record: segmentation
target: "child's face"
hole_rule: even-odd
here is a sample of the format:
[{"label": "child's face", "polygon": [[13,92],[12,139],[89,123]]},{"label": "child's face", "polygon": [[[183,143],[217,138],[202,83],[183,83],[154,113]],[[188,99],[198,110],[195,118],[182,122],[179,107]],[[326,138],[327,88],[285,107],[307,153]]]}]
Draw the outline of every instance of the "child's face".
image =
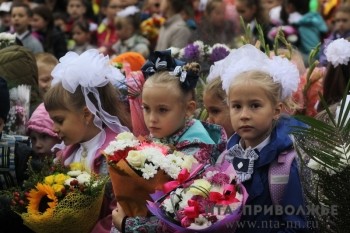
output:
[{"label": "child's face", "polygon": [[32,144],[32,148],[35,153],[40,156],[50,155],[52,154],[51,149],[54,145],[59,143],[59,139],[55,137],[49,136],[48,134],[36,132],[37,131],[31,131],[29,136]]},{"label": "child's face", "polygon": [[350,31],[350,14],[343,12],[337,12],[335,15],[334,22],[335,20],[335,30],[342,34],[347,32]]},{"label": "child's face", "polygon": [[235,131],[243,140],[246,148],[250,146],[253,148],[262,142],[270,133],[272,129],[274,119],[277,120],[281,111],[281,104],[273,105],[266,92],[261,86],[254,84],[241,83],[230,87],[228,99],[230,112],[231,123]]},{"label": "child's face", "polygon": [[143,110],[144,119],[147,127],[151,134],[156,138],[162,138],[170,136],[185,126],[186,116],[186,106],[181,97],[180,93],[179,93],[168,86],[164,84],[160,83],[146,82],[142,92]]},{"label": "child's face", "polygon": [[161,0],[148,0],[147,5],[147,10],[148,10],[150,14],[159,14],[160,12],[160,8]]},{"label": "child's face", "polygon": [[25,8],[23,7],[13,7],[11,14],[11,23],[16,33],[21,34],[28,30],[28,27],[30,23],[30,18],[27,13]]},{"label": "child's face", "polygon": [[58,19],[60,18],[56,19],[55,18],[54,23],[55,27],[58,27],[62,32],[66,32],[66,24],[63,19]]},{"label": "child's face", "polygon": [[1,24],[5,27],[9,27],[11,24],[11,14],[6,12],[5,14],[5,12],[1,12],[0,14],[0,18]]},{"label": "child's face", "polygon": [[71,145],[87,141],[92,138],[89,128],[91,128],[85,118],[84,111],[82,110],[53,110],[48,112],[52,121],[53,119],[54,125],[53,130],[58,134],[59,138],[63,141],[65,145]]},{"label": "child's face", "polygon": [[37,63],[38,69],[38,76],[39,92],[40,92],[42,96],[46,93],[51,86],[51,82],[53,78],[52,79],[51,73],[53,69],[56,66],[41,63]]},{"label": "child's face", "polygon": [[105,11],[105,14],[109,21],[112,22],[113,22],[117,12],[121,9],[120,0],[110,0],[108,5]]},{"label": "child's face", "polygon": [[275,7],[276,7],[282,4],[282,1],[280,0],[264,0],[262,3],[264,9],[266,9],[268,11]]},{"label": "child's face", "polygon": [[86,12],[86,8],[83,4],[81,0],[70,0],[68,3],[67,7],[67,11],[71,18],[75,20],[80,18],[83,17]]},{"label": "child's face", "polygon": [[32,30],[35,31],[39,31],[45,29],[47,27],[47,23],[40,15],[36,14],[34,14],[32,18],[31,25]]},{"label": "child's face", "polygon": [[234,131],[231,124],[230,117],[229,109],[227,103],[217,97],[213,94],[209,92],[208,92],[203,95],[203,102],[206,109],[209,115],[208,120],[209,123],[213,123],[219,125],[221,125],[224,129],[228,137],[230,137],[234,132]]},{"label": "child's face", "polygon": [[212,24],[218,27],[222,27],[225,21],[225,3],[223,2],[221,3],[217,3],[212,11],[208,16],[209,19]]},{"label": "child's face", "polygon": [[116,34],[117,34],[119,39],[123,41],[129,39],[134,33],[134,29],[132,25],[127,21],[129,20],[123,19],[118,19],[116,25]]},{"label": "child's face", "polygon": [[236,7],[237,13],[241,16],[246,23],[250,23],[253,19],[254,20],[256,12],[256,6],[247,6],[247,4],[243,1],[236,1]]},{"label": "child's face", "polygon": [[81,28],[77,27],[74,27],[72,31],[73,40],[75,41],[76,45],[84,45],[85,43],[89,43],[90,39],[90,35],[89,32],[84,32]]}]

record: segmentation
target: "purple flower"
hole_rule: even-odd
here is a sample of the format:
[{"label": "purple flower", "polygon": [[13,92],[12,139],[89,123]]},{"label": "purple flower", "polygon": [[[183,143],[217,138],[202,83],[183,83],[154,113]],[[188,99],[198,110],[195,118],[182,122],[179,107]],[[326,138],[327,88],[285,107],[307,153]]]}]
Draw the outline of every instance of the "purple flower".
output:
[{"label": "purple flower", "polygon": [[200,58],[200,53],[199,46],[197,46],[193,44],[190,44],[186,46],[184,50],[184,58],[189,61],[193,61],[201,59]]},{"label": "purple flower", "polygon": [[228,47],[224,45],[214,45],[212,49],[212,51],[209,58],[212,63],[216,62],[223,59],[227,56],[229,55],[230,51]]}]

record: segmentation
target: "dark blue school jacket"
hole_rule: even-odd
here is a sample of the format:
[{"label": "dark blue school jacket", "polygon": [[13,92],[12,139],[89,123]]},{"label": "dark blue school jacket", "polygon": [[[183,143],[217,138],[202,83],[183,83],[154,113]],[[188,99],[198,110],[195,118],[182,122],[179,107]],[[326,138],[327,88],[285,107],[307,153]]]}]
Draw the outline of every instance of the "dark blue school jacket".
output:
[{"label": "dark blue school jacket", "polygon": [[[267,207],[272,205],[272,201],[270,196],[268,178],[268,171],[270,163],[276,159],[281,152],[289,150],[293,147],[293,142],[289,135],[292,129],[291,126],[302,125],[301,122],[289,117],[283,116],[278,122],[271,134],[270,143],[263,148],[259,153],[259,157],[254,164],[254,172],[251,179],[243,183],[249,195],[246,204],[250,206],[252,211],[258,205]],[[245,214],[243,214],[238,227],[235,233],[268,233],[297,232],[309,232],[305,215],[301,213],[296,215],[289,215],[290,211],[287,211],[288,214],[264,214],[263,212],[255,213],[247,211],[250,208],[246,208]],[[284,207],[290,204],[294,208],[304,207],[304,199],[298,171],[298,165],[296,159],[292,163],[289,179],[283,198],[280,205]],[[239,142],[240,138],[236,133],[228,140],[227,148],[230,148]],[[234,232],[233,231],[228,230],[227,232]]]}]

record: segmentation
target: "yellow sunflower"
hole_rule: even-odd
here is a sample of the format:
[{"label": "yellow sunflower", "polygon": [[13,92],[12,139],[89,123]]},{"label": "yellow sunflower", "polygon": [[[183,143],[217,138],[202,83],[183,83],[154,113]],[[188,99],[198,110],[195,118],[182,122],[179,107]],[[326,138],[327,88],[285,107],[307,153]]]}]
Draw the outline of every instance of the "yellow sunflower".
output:
[{"label": "yellow sunflower", "polygon": [[53,214],[53,212],[58,203],[58,200],[55,194],[54,190],[50,185],[38,183],[36,186],[36,189],[32,189],[29,193],[28,197],[29,203],[27,209],[28,207],[28,212],[30,216],[37,220],[45,220],[51,218]]}]

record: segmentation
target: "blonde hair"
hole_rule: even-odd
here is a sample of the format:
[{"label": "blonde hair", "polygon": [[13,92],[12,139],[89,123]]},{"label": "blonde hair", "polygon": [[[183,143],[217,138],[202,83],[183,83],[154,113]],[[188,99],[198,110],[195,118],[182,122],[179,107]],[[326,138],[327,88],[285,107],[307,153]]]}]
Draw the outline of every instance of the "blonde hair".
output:
[{"label": "blonde hair", "polygon": [[43,52],[35,54],[36,63],[39,64],[40,62],[40,64],[56,66],[59,62],[55,56],[53,54],[45,52]]},{"label": "blonde hair", "polygon": [[[191,88],[183,88],[181,85],[180,78],[169,73],[169,71],[160,71],[162,72],[158,72],[151,76],[147,79],[144,85],[147,85],[147,83],[162,83],[166,84],[171,85],[177,88],[182,95],[184,102],[185,101],[189,99],[191,100],[195,100],[196,98],[195,87]],[[183,70],[187,71],[188,72],[192,72],[198,76],[200,71],[200,66],[197,62],[193,62],[187,64],[183,66]],[[192,77],[188,77],[186,78],[190,78]]]},{"label": "blonde hair", "polygon": [[206,85],[205,86],[203,91],[203,95],[209,93],[216,97],[223,102],[227,103],[226,102],[227,96],[225,91],[223,90],[222,85],[222,81],[220,77],[218,77],[212,80]]},{"label": "blonde hair", "polygon": [[[58,83],[50,88],[44,97],[44,104],[47,111],[49,111],[61,109],[70,111],[79,110],[86,106],[85,98],[80,85],[79,84],[74,93],[71,93],[65,89],[62,85],[62,83]],[[126,111],[126,106],[121,102],[120,98],[120,92],[110,83],[106,85],[101,87],[95,87],[99,93],[101,104],[102,109],[111,115],[118,117],[122,125],[129,127],[130,125],[127,119],[128,119],[125,113]],[[91,101],[96,107],[98,109],[97,105],[97,101],[93,93],[89,93],[88,97]]]},{"label": "blonde hair", "polygon": [[[297,105],[293,101],[290,95],[286,100],[281,100],[282,89],[282,85],[279,83],[273,81],[272,77],[268,74],[264,72],[256,70],[251,70],[253,71],[247,71],[242,73],[237,76],[231,84],[230,87],[234,86],[238,84],[252,84],[257,85],[265,90],[266,95],[274,106],[280,102],[284,105],[285,108],[290,109],[295,109]],[[228,94],[228,98],[230,96],[229,95],[230,91]]]}]

